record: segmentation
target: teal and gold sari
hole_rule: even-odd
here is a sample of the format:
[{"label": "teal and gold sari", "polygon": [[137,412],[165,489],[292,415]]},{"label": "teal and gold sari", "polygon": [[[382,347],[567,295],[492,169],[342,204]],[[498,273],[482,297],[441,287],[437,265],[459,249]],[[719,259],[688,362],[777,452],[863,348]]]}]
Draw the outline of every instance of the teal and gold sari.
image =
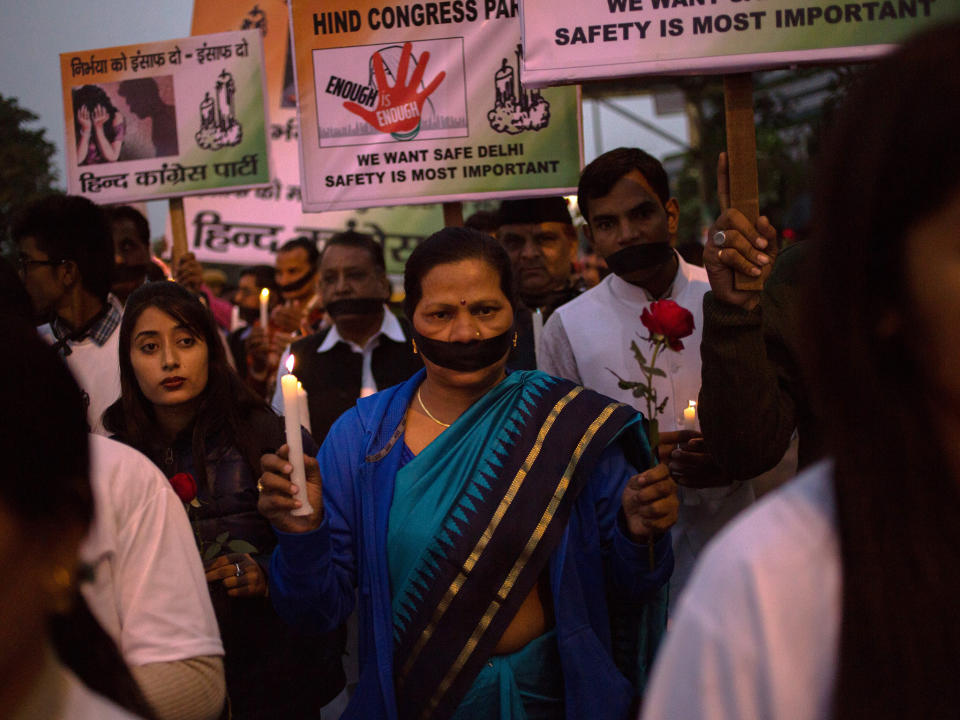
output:
[{"label": "teal and gold sari", "polygon": [[[396,700],[401,718],[452,718],[466,696],[468,705],[483,684],[495,684],[512,673],[519,684],[527,669],[535,674],[545,662],[555,666],[556,677],[533,678],[562,700],[555,643],[550,632],[511,656],[491,657],[494,647],[537,581],[562,536],[577,497],[604,449],[620,436],[646,460],[648,451],[635,410],[571,383],[535,371],[511,373],[398,472],[388,523],[388,561],[392,592]],[[500,689],[502,711],[517,717],[518,695],[515,686]]]}]

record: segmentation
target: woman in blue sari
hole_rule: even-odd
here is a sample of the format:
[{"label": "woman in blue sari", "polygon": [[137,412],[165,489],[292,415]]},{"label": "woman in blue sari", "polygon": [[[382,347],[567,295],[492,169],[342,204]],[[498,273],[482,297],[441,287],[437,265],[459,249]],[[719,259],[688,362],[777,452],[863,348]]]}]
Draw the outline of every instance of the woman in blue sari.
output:
[{"label": "woman in blue sari", "polygon": [[315,513],[301,518],[289,513],[300,505],[285,454],[264,456],[259,509],[276,527],[280,540],[271,562],[271,594],[278,613],[309,632],[341,624],[359,601],[360,678],[344,718],[625,718],[635,703],[637,672],[629,681],[614,663],[608,598],[636,615],[658,600],[672,570],[669,530],[677,513],[675,486],[663,466],[652,467],[649,449],[635,410],[573,384],[535,371],[505,373],[505,363],[515,337],[512,280],[507,254],[493,239],[466,228],[446,228],[427,239],[410,256],[405,271],[406,309],[426,369],[404,383],[362,400],[334,424],[315,461],[307,457],[307,494]]}]

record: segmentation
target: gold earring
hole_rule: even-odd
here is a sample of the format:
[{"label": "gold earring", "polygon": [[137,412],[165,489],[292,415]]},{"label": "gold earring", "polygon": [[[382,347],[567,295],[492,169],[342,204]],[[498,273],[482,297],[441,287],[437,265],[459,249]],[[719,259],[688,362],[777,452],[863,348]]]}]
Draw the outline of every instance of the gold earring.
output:
[{"label": "gold earring", "polygon": [[481,336],[481,332],[478,330],[476,334],[476,335],[479,339]]},{"label": "gold earring", "polygon": [[415,339],[412,339],[411,342],[412,342],[412,346],[413,354],[417,356],[418,352]]},{"label": "gold earring", "polygon": [[513,338],[513,347],[516,348],[517,346],[518,337],[518,333],[516,331]]},{"label": "gold earring", "polygon": [[51,608],[55,614],[66,614],[71,608],[73,601],[73,578],[69,570],[63,566],[57,566],[53,570],[50,576],[50,585],[48,590]]}]

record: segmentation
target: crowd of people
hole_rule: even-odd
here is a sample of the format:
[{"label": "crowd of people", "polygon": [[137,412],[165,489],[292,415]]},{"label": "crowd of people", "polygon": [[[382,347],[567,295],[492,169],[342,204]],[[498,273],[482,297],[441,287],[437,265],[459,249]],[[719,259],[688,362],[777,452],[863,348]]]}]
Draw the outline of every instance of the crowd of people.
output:
[{"label": "crowd of people", "polygon": [[[0,484],[0,566],[10,578],[0,595],[0,714],[15,718],[205,720],[227,718],[684,719],[957,717],[960,627],[950,621],[960,589],[960,460],[950,428],[960,424],[960,381],[949,357],[960,346],[949,319],[960,296],[955,257],[960,214],[960,145],[952,141],[960,99],[960,24],[928,30],[864,71],[828,128],[817,164],[811,237],[787,248],[766,216],[754,223],[730,205],[727,158],[717,158],[720,213],[707,233],[700,267],[676,251],[680,210],[661,162],[637,147],[604,152],[583,169],[577,193],[583,236],[563,198],[516,199],[420,241],[405,263],[401,305],[396,303],[379,243],[348,229],[317,246],[300,238],[278,248],[275,265],[243,268],[234,292],[224,295],[190,252],[169,268],[151,256],[147,221],[132,207],[102,208],[79,196],[52,195],[27,206],[10,227],[17,262],[0,264],[0,336],[5,341],[1,446],[12,467]],[[290,367],[308,397],[300,431],[285,429],[283,375]],[[762,290],[737,290],[735,274],[757,277],[773,268]],[[105,112],[96,99],[78,123],[86,134]]]}]

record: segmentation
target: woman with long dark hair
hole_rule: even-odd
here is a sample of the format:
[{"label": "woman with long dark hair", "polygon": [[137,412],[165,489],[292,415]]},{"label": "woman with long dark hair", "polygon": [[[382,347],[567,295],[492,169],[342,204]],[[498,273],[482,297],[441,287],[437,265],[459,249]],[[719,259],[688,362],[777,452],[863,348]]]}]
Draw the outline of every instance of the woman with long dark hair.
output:
[{"label": "woman with long dark hair", "polygon": [[0,480],[0,569],[5,577],[0,592],[0,706],[4,717],[65,720],[153,718],[152,714],[115,645],[93,617],[78,590],[86,575],[77,551],[94,518],[94,502],[90,479],[92,454],[86,424],[86,408],[81,391],[65,365],[38,335],[32,323],[8,313],[9,307],[0,308],[0,342],[12,350],[0,355],[0,449],[7,467]]},{"label": "woman with long dark hair", "polygon": [[636,629],[628,671],[622,672],[614,657],[608,597],[615,597],[641,615],[668,580],[673,564],[668,530],[677,518],[676,488],[663,465],[647,471],[653,460],[636,411],[601,395],[537,371],[505,372],[505,364],[516,337],[513,282],[508,255],[494,239],[469,228],[444,228],[417,246],[405,267],[406,310],[425,368],[406,382],[363,399],[333,425],[316,459],[306,458],[311,515],[292,516],[302,499],[287,478],[290,468],[283,456],[264,456],[260,508],[283,533],[271,563],[271,593],[278,611],[299,627],[326,630],[344,621],[359,597],[360,679],[344,718],[576,718],[621,719],[628,716],[649,656],[636,647],[642,637],[652,649],[664,618],[651,613],[649,627]]},{"label": "woman with long dark hair", "polygon": [[[212,316],[194,296],[174,282],[147,283],[129,296],[120,330],[121,398],[104,414],[106,429],[151,458],[174,482],[189,510],[205,565],[207,579],[224,644],[227,687],[234,718],[304,717],[313,715],[343,687],[339,636],[330,638],[296,636],[284,629],[267,596],[267,560],[276,540],[270,525],[256,511],[259,456],[283,444],[282,420],[245,386],[228,364]],[[305,447],[313,446],[308,434],[304,434]]]},{"label": "woman with long dark hair", "polygon": [[86,85],[74,92],[75,130],[78,144],[77,149],[77,165],[85,165],[118,161],[125,136],[125,119],[101,87],[94,85]]},{"label": "woman with long dark hair", "polygon": [[960,24],[952,23],[919,35],[869,69],[851,91],[822,148],[815,186],[814,219],[803,306],[806,368],[831,459],[814,466],[759,505],[723,534],[702,558],[658,661],[645,717],[838,719],[956,718],[960,712],[960,623],[956,619],[960,589],[960,334],[955,316],[960,303],[960,145],[956,135],[960,110]]}]

